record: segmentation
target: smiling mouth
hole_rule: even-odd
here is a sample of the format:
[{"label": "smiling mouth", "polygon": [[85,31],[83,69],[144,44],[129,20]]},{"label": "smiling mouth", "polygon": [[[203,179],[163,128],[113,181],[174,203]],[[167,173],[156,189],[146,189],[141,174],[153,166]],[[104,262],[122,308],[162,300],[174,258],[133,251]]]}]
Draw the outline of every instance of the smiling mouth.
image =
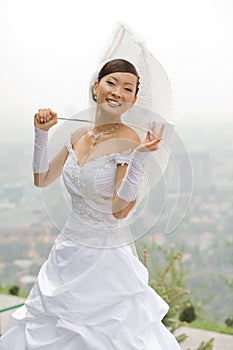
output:
[{"label": "smiling mouth", "polygon": [[122,105],[122,103],[109,99],[106,99],[106,100],[110,106],[117,107],[118,107]]}]

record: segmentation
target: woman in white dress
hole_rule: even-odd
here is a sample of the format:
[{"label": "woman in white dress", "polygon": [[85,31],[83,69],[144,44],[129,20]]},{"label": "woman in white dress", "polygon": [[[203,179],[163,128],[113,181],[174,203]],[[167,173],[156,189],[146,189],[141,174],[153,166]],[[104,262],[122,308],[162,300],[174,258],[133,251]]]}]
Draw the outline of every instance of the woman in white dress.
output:
[{"label": "woman in white dress", "polygon": [[52,160],[48,163],[47,150],[48,130],[57,123],[57,114],[50,109],[41,109],[34,115],[35,135],[35,143],[33,163],[35,186],[44,187],[54,182],[61,174],[72,200],[72,211],[62,230],[53,244],[49,257],[41,268],[37,279],[24,305],[12,314],[9,330],[0,338],[0,350],[176,350],[180,348],[175,338],[163,324],[162,320],[168,310],[168,305],[148,284],[148,271],[133,252],[129,244],[119,244],[127,235],[127,227],[124,223],[135,204],[143,163],[150,152],[157,152],[163,134],[164,124],[158,132],[154,122],[152,134],[148,131],[143,142],[134,130],[121,122],[121,115],[136,103],[139,86],[139,76],[134,66],[128,61],[121,59],[114,59],[106,63],[99,72],[98,78],[93,85],[93,98],[97,104],[94,127],[80,128],[73,132],[70,138]]}]

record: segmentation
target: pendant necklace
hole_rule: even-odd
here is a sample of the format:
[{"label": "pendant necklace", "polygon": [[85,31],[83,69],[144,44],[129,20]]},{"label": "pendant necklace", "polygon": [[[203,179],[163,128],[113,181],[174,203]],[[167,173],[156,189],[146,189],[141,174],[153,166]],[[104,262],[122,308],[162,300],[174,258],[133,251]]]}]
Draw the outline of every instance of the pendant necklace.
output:
[{"label": "pendant necklace", "polygon": [[122,124],[123,123],[118,123],[118,124],[111,128],[101,132],[100,133],[96,135],[92,129],[89,133],[90,137],[91,135],[92,140],[92,144],[90,148],[93,150],[94,146],[96,145],[96,141],[98,140],[100,136],[107,134],[109,134],[114,131],[118,129]]}]

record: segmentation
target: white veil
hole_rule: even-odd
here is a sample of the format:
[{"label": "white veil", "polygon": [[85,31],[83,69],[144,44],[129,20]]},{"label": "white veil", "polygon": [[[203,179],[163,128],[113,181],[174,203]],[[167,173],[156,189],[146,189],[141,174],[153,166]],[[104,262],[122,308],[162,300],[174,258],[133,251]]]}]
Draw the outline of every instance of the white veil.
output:
[{"label": "white veil", "polygon": [[[139,238],[151,228],[155,223],[163,210],[162,207],[158,215],[154,209],[155,205],[163,207],[165,200],[165,193],[167,189],[163,190],[162,198],[157,199],[156,204],[154,196],[148,196],[152,189],[157,188],[157,184],[162,180],[166,186],[166,180],[164,181],[164,175],[171,157],[171,147],[173,139],[175,135],[175,125],[173,121],[171,84],[166,73],[161,65],[145,46],[127,26],[126,24],[118,24],[106,49],[100,60],[99,65],[97,69],[92,76],[90,81],[89,102],[89,109],[80,113],[75,116],[87,121],[93,123],[94,119],[96,104],[92,97],[92,89],[93,83],[97,78],[98,73],[105,63],[110,60],[116,58],[122,58],[127,60],[133,64],[138,72],[140,77],[139,91],[137,101],[134,106],[125,113],[122,117],[122,122],[135,129],[135,130],[143,141],[147,130],[151,130],[151,123],[155,120],[159,130],[161,125],[165,124],[163,135],[159,146],[159,150],[152,152],[147,158],[145,162],[143,175],[140,184],[136,204],[130,212],[126,220],[128,224],[127,241],[136,255],[134,241]],[[62,132],[64,133],[65,128],[73,123],[68,121],[68,124],[64,123]]]},{"label": "white veil", "polygon": [[127,60],[134,65],[139,74],[140,80],[139,91],[137,101],[133,108],[128,110],[122,117],[122,122],[129,125],[137,131],[142,141],[145,137],[146,131],[151,129],[151,124],[154,119],[159,128],[165,123],[165,128],[159,150],[150,155],[145,163],[144,170],[144,178],[141,183],[136,205],[131,215],[135,210],[138,205],[153,187],[158,183],[165,172],[169,161],[170,153],[170,148],[175,125],[172,121],[172,98],[171,85],[167,75],[162,66],[146,47],[144,43],[138,39],[134,33],[130,30],[126,24],[121,23],[117,25],[112,37],[100,61],[99,67],[92,76],[90,83],[89,103],[90,107],[94,107],[95,103],[92,97],[92,86],[97,77],[98,73],[105,63],[110,60],[116,58],[122,58]]},{"label": "white veil", "polygon": [[[140,87],[137,101],[137,105],[148,110],[154,111],[159,116],[163,117],[168,121],[172,121],[172,101],[171,84],[165,71],[161,65],[146,47],[144,43],[138,39],[134,33],[130,30],[126,24],[118,24],[113,34],[113,36],[105,52],[102,57],[98,68],[92,77],[90,85],[90,100],[89,98],[90,107],[96,105],[92,98],[91,91],[91,87],[94,81],[97,77],[97,75],[102,66],[108,61],[115,58],[122,58],[127,60],[135,66],[140,76]],[[142,120],[143,123],[150,122],[151,120],[149,116]]]},{"label": "white veil", "polygon": [[[172,99],[171,84],[165,71],[161,65],[146,47],[144,42],[140,41],[127,25],[121,23],[118,24],[108,45],[100,61],[99,66],[91,78],[90,85],[89,103],[90,107],[94,107],[95,103],[92,97],[92,87],[94,82],[97,78],[98,73],[105,63],[110,60],[116,58],[126,59],[134,65],[139,74],[140,80],[139,91],[137,101],[133,108],[128,110],[122,117],[122,122],[135,129],[142,141],[145,137],[146,131],[151,129],[151,123],[155,120],[158,127],[160,128],[162,124],[166,124],[159,150],[150,155],[147,159],[144,166],[144,173],[139,188],[136,204],[127,217],[132,220],[129,226],[133,240],[139,237],[153,225],[155,218],[148,219],[151,213],[150,204],[148,202],[148,194],[162,178],[167,168],[170,156],[170,149],[175,125],[172,121]],[[137,223],[147,220],[148,224],[138,226]],[[141,208],[141,212],[138,214],[139,203],[144,202]],[[136,255],[136,249],[132,242],[131,247]]]}]

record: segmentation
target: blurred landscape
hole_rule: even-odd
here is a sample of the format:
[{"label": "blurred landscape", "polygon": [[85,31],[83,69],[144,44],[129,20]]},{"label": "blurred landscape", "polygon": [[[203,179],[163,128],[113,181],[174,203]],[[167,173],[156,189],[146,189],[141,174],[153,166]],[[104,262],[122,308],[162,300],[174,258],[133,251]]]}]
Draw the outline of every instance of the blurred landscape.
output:
[{"label": "blurred landscape", "polygon": [[[193,172],[193,186],[191,202],[185,216],[175,231],[170,234],[164,234],[164,225],[168,214],[165,209],[161,215],[160,220],[151,227],[147,235],[138,240],[137,244],[142,240],[163,246],[170,245],[183,252],[182,259],[184,269],[187,273],[186,288],[191,291],[191,298],[194,304],[201,309],[202,318],[208,321],[223,323],[226,318],[232,315],[229,305],[232,305],[232,292],[225,282],[233,278],[233,218],[232,214],[233,204],[233,140],[232,136],[233,122],[206,122],[178,121],[176,129],[180,136],[191,159]],[[0,285],[19,285],[24,291],[29,291],[34,282],[40,267],[47,257],[52,244],[57,235],[66,215],[59,201],[52,201],[53,211],[61,221],[59,225],[55,225],[44,208],[42,200],[42,196],[55,196],[56,187],[51,186],[50,193],[41,191],[33,185],[32,162],[33,145],[29,139],[21,142],[5,142],[0,144]],[[168,195],[175,192],[173,180],[173,166],[168,166],[166,176]],[[190,176],[182,162],[182,152],[177,159],[179,159],[183,175]],[[155,205],[160,200],[159,185],[153,199]],[[155,267],[161,263],[154,257],[149,258],[154,260]],[[60,178],[56,182],[62,187]],[[156,211],[153,205],[151,212]]]}]

